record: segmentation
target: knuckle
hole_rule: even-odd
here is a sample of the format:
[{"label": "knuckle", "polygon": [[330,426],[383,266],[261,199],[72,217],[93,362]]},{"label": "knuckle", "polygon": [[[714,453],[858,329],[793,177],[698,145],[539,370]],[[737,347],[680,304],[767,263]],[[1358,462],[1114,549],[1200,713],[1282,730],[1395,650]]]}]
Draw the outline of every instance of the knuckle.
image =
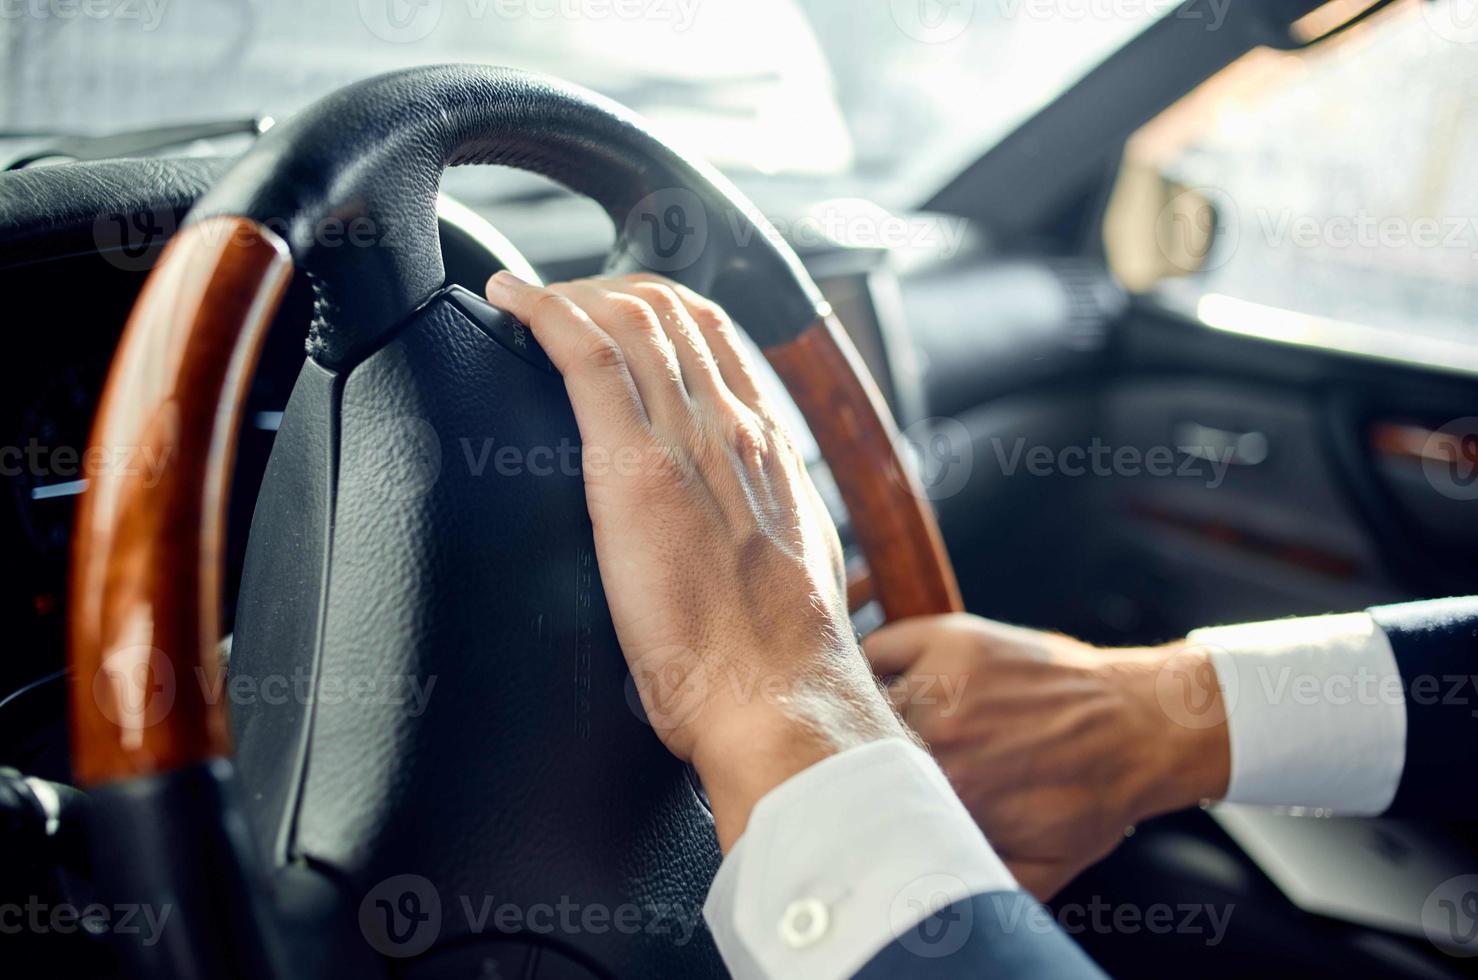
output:
[{"label": "knuckle", "polygon": [[752,410],[757,422],[771,442],[779,448],[790,448],[792,442],[789,430],[783,421],[778,418],[767,403],[762,401],[758,407]]},{"label": "knuckle", "polygon": [[611,338],[600,332],[592,331],[583,336],[576,344],[574,354],[576,364],[591,370],[602,371],[616,370],[624,365],[624,357],[620,348]]},{"label": "knuckle", "polygon": [[680,299],[674,290],[668,285],[658,282],[639,282],[633,286],[633,292],[653,309],[658,315],[668,315],[679,312],[682,307]]},{"label": "knuckle", "polygon": [[739,416],[729,426],[729,437],[730,447],[740,459],[763,464],[770,455],[773,448],[769,435],[762,424],[756,419]]},{"label": "knuckle", "polygon": [[717,306],[707,303],[699,303],[694,305],[690,312],[694,320],[703,331],[726,336],[732,328],[727,315]]},{"label": "knuckle", "polygon": [[607,311],[613,326],[628,331],[653,331],[657,329],[656,314],[650,305],[638,297],[624,294],[613,296],[608,300]]}]

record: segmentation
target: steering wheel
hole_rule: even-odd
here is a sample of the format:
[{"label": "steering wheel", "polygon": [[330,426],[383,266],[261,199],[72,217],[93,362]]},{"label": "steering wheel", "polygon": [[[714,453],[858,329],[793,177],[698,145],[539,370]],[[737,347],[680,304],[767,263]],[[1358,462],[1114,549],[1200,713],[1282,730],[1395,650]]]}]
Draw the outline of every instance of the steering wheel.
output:
[{"label": "steering wheel", "polygon": [[[445,166],[498,163],[551,177],[601,204],[618,229],[611,271],[655,270],[719,300],[764,351],[806,418],[835,476],[888,618],[958,610],[961,601],[933,516],[900,457],[890,415],[851,344],[790,248],[716,171],[669,148],[623,107],[552,79],[480,66],[442,66],[392,73],[342,89],[264,136],[193,210],[142,289],[106,384],[89,451],[108,461],[80,500],[71,585],[72,751],[76,779],[88,789],[97,874],[108,898],[172,908],[158,942],[128,948],[147,976],[472,975],[492,962],[510,976],[723,976],[699,913],[719,856],[700,786],[643,722],[604,604],[580,482],[577,432],[561,383],[522,325],[473,294],[445,286],[435,218],[435,195]],[[282,421],[256,506],[228,669],[222,661],[222,556],[236,436],[261,343],[295,271],[311,280],[315,302],[305,364]]]}]

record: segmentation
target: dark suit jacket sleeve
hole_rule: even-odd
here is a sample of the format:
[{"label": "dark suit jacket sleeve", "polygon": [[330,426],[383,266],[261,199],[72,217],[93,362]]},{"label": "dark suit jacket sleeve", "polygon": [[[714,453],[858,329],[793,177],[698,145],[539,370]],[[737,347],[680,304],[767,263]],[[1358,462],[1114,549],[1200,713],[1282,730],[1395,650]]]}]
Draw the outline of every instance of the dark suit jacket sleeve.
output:
[{"label": "dark suit jacket sleeve", "polygon": [[1402,774],[1388,816],[1433,816],[1452,819],[1478,817],[1478,597],[1436,600],[1370,609],[1369,613],[1390,641],[1401,677],[1405,701],[1407,727],[1405,759]]},{"label": "dark suit jacket sleeve", "polygon": [[984,893],[949,906],[924,921],[880,952],[856,976],[858,980],[938,980],[994,978],[1053,978],[1057,980],[1097,980],[1106,976],[1058,926],[1048,911],[1022,891]]}]

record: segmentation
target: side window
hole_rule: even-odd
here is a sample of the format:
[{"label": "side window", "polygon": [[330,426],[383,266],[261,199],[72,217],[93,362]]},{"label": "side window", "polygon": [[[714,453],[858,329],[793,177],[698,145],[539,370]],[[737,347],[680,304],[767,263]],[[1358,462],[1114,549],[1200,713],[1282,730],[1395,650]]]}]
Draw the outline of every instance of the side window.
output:
[{"label": "side window", "polygon": [[1112,264],[1130,289],[1154,293],[1217,327],[1219,319],[1241,320],[1251,332],[1310,331],[1309,343],[1331,327],[1366,331],[1366,342],[1396,330],[1416,343],[1478,345],[1478,4],[1471,0],[1399,3],[1338,37],[1302,52],[1254,51],[1138,132],[1126,149],[1125,166],[1106,221],[1106,243]]}]

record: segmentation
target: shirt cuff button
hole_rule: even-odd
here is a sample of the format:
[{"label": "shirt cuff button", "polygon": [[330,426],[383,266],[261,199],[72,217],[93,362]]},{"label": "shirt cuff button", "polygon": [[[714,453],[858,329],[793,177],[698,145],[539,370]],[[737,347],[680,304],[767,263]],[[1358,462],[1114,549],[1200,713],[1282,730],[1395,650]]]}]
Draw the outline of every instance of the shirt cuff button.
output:
[{"label": "shirt cuff button", "polygon": [[799,949],[811,946],[824,936],[829,926],[829,911],[824,903],[814,897],[792,901],[786,908],[782,916],[779,927],[780,938],[789,947]]}]

